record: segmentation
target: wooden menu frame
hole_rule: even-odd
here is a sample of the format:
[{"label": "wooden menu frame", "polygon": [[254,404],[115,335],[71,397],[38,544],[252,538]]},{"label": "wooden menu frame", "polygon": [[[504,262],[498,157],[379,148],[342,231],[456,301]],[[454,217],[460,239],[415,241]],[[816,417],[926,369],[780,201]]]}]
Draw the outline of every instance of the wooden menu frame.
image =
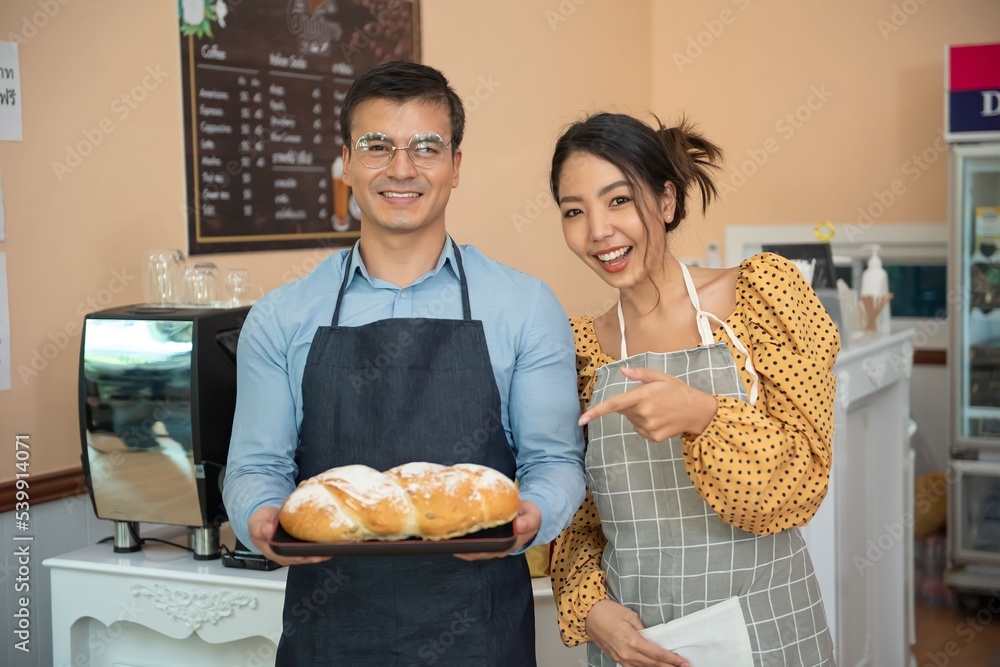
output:
[{"label": "wooden menu frame", "polygon": [[359,213],[346,185],[338,178],[341,169],[340,104],[354,78],[376,65],[394,60],[420,61],[420,0],[229,0],[181,0],[180,33],[185,159],[186,206],[184,213],[188,223],[188,255],[351,245],[360,235]]}]

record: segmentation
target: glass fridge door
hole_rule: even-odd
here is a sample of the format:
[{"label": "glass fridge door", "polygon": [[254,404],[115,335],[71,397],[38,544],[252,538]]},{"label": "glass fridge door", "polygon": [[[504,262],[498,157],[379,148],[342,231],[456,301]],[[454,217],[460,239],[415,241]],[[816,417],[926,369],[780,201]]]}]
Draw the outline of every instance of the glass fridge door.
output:
[{"label": "glass fridge door", "polygon": [[955,145],[952,163],[952,288],[949,294],[962,296],[954,300],[951,361],[953,368],[954,404],[956,445],[962,448],[1000,449],[1000,144]]},{"label": "glass fridge door", "polygon": [[1000,565],[1000,463],[976,461],[952,460],[950,464],[951,495],[949,499],[949,538],[951,542],[951,559],[954,564],[968,564],[972,563]]}]

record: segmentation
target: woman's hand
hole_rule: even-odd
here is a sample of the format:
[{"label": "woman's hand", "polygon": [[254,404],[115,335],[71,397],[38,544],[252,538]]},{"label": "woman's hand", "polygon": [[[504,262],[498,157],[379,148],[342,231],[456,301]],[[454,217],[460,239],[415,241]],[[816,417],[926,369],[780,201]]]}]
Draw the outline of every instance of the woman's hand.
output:
[{"label": "woman's hand", "polygon": [[689,663],[683,658],[655,644],[638,633],[643,627],[638,614],[611,599],[605,599],[594,605],[586,618],[586,631],[591,640],[609,656],[625,667],[661,667],[666,665],[680,667],[690,667]]},{"label": "woman's hand", "polygon": [[687,433],[696,434],[703,432],[717,412],[718,406],[715,396],[694,389],[679,379],[662,372],[645,368],[622,368],[622,374],[629,379],[644,382],[642,386],[613,397],[585,411],[578,422],[581,426],[600,416],[614,412],[618,412],[626,417],[640,436],[655,442],[665,441],[671,437]]}]

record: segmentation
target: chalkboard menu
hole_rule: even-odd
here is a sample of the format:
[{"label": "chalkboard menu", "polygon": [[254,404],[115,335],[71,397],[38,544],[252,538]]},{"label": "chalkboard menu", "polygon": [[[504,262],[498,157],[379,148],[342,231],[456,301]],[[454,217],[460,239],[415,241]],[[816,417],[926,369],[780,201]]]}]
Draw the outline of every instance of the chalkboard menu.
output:
[{"label": "chalkboard menu", "polygon": [[183,83],[189,255],[351,244],[359,237],[359,212],[341,176],[343,168],[339,118],[344,97],[355,77],[380,63],[397,60],[419,61],[419,16],[417,0],[209,0],[179,0]]}]

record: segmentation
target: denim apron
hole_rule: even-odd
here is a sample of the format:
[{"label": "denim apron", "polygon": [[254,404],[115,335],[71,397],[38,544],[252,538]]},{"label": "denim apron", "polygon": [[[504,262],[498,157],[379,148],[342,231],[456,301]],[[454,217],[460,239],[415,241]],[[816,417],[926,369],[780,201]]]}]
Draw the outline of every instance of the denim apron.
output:
[{"label": "denim apron", "polygon": [[[410,461],[427,461],[441,464],[472,463],[493,467],[513,479],[517,467],[501,421],[501,404],[481,321],[472,320],[468,288],[459,248],[452,240],[461,286],[463,319],[391,318],[356,327],[338,326],[340,309],[353,267],[349,258],[330,327],[318,327],[308,355],[302,383],[303,415],[297,459],[299,482],[338,465],[363,464],[382,471]],[[278,667],[332,666],[355,667],[535,667],[533,600],[527,564],[523,555],[469,562],[447,555],[411,556],[335,557],[322,564],[290,566],[287,579],[282,635],[276,661]]]},{"label": "denim apron", "polygon": [[[833,651],[820,592],[804,539],[797,527],[760,537],[723,522],[695,489],[685,468],[679,435],[658,443],[639,436],[628,420],[613,412],[590,423],[586,464],[588,483],[608,542],[602,557],[609,597],[636,612],[646,628],[673,620],[738,596],[749,636],[755,666],[833,667]],[[623,376],[621,368],[650,368],[667,373],[708,394],[738,398],[754,405],[758,396],[758,377],[747,351],[728,324],[702,309],[687,268],[681,264],[685,286],[695,311],[702,344],[696,348],[665,353],[649,352],[628,357],[625,344],[624,319],[619,305],[622,344],[620,360],[598,368],[591,406],[643,384]],[[745,358],[744,366],[753,381],[747,394],[731,351],[724,342],[714,343],[710,318],[723,326],[734,346]],[[617,663],[592,642],[588,644],[588,666],[614,667]]]}]

